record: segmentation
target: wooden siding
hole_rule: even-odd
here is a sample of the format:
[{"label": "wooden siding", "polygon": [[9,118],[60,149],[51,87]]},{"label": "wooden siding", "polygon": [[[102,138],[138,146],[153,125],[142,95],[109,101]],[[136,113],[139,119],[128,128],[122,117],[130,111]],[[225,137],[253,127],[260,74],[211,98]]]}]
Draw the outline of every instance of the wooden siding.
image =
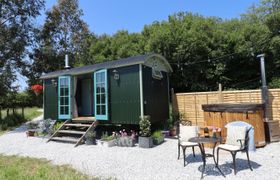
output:
[{"label": "wooden siding", "polygon": [[[111,69],[108,71],[109,85],[109,118],[113,124],[139,124],[140,108],[140,96],[139,73],[139,65],[134,65],[132,66],[123,67],[121,68]],[[114,69],[119,73],[119,80],[114,80]]]},{"label": "wooden siding", "polygon": [[240,120],[250,124],[254,127],[254,137],[255,145],[258,147],[264,146],[266,144],[265,141],[265,135],[263,119],[263,110],[257,110],[255,111],[246,113],[238,112],[204,112],[205,124],[205,125],[210,126],[222,127],[221,135],[225,141],[226,135],[227,137],[227,132],[225,128],[222,128],[227,124],[234,121]]},{"label": "wooden siding", "polygon": [[161,80],[155,79],[152,76],[152,71],[151,67],[143,66],[143,90],[144,110],[144,115],[150,115],[151,117],[151,122],[153,123],[160,122],[164,123],[169,117],[169,109],[168,90],[168,83],[167,79],[168,74],[162,71],[163,77]]},{"label": "wooden siding", "polygon": [[[205,125],[205,119],[201,104],[231,103],[262,103],[261,96],[261,90],[241,90],[239,91],[227,91],[207,92],[185,93],[181,93],[173,94],[172,100],[173,102],[173,111],[179,112],[183,114],[183,119],[191,122],[196,125],[203,126]],[[268,116],[269,120],[280,121],[280,89],[269,89],[269,112]]]},{"label": "wooden siding", "polygon": [[[57,87],[54,87],[51,82],[51,79],[47,79],[49,80],[44,80],[44,119],[46,119],[50,118],[56,120],[58,119],[58,100]],[[58,82],[56,77],[56,82]]]}]

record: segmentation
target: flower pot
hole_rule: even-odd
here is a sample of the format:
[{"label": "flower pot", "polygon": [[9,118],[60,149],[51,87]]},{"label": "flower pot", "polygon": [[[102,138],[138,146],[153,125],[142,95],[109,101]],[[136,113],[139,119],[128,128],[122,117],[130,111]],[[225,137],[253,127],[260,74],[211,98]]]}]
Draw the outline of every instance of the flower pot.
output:
[{"label": "flower pot", "polygon": [[33,130],[30,130],[26,131],[26,133],[27,137],[32,136],[32,137],[35,136],[35,131]]},{"label": "flower pot", "polygon": [[164,139],[164,137],[159,137],[157,138],[153,138],[153,143],[154,145],[158,145],[162,143],[163,143]]},{"label": "flower pot", "polygon": [[172,138],[173,137],[177,135],[176,128],[171,128],[169,132],[169,134]]},{"label": "flower pot", "polygon": [[95,139],[86,139],[85,142],[86,145],[92,145],[96,144],[95,141]]},{"label": "flower pot", "polygon": [[121,137],[116,140],[116,144],[117,146],[126,147],[133,147],[135,144],[135,140],[133,138],[127,137]]},{"label": "flower pot", "polygon": [[144,148],[151,148],[153,146],[153,142],[152,137],[141,137],[140,135],[139,140],[138,144],[139,142],[139,147]]},{"label": "flower pot", "polygon": [[115,140],[106,141],[100,140],[99,140],[97,144],[100,146],[111,147],[116,145],[116,144]]}]

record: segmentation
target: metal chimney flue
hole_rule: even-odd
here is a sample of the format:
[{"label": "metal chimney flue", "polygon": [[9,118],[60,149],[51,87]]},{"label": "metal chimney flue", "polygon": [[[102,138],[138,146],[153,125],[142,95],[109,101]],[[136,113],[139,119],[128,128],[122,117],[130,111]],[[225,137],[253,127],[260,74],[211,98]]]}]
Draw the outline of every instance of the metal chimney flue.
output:
[{"label": "metal chimney flue", "polygon": [[265,54],[261,54],[256,57],[260,59],[261,74],[262,88],[262,102],[265,106],[265,111],[264,113],[265,117],[265,121],[266,121],[270,120],[268,118],[269,110],[268,112],[269,104],[269,100],[268,89],[266,84],[265,69]]},{"label": "metal chimney flue", "polygon": [[70,68],[69,63],[68,53],[67,55],[66,53],[65,58],[65,67],[63,68],[68,69]]}]

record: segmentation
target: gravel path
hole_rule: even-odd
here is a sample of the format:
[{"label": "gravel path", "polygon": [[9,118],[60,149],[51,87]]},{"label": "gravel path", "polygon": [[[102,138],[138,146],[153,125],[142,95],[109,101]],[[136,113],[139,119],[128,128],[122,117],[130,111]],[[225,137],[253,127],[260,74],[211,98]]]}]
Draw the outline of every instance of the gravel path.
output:
[{"label": "gravel path", "polygon": [[[183,168],[183,159],[177,160],[177,141],[173,139],[167,139],[162,145],[149,149],[144,149],[137,147],[128,148],[122,147],[111,147],[111,148],[96,146],[90,146],[82,145],[76,148],[72,144],[52,142],[46,143],[46,139],[37,137],[26,137],[26,124],[1,136],[0,137],[0,153],[7,155],[13,155],[26,156],[38,158],[45,158],[56,164],[70,164],[75,168],[87,174],[104,178],[112,177],[119,179],[138,179],[144,180],[149,179],[154,180],[193,179],[200,179],[202,164],[199,149],[196,149],[196,159],[190,154],[192,149],[187,149],[187,158],[188,164]],[[233,173],[231,155],[225,152],[221,154],[220,159],[221,168],[228,179],[261,179],[259,180],[268,179],[273,180],[279,179],[280,175],[279,167],[280,157],[280,143],[273,143],[268,145],[264,148],[260,148],[255,152],[250,152],[251,161],[254,171],[251,171],[247,168],[246,155],[242,153],[237,153],[237,167],[238,171],[236,177]],[[207,161],[205,180],[210,179],[224,179],[214,167],[214,161],[210,157]]]}]

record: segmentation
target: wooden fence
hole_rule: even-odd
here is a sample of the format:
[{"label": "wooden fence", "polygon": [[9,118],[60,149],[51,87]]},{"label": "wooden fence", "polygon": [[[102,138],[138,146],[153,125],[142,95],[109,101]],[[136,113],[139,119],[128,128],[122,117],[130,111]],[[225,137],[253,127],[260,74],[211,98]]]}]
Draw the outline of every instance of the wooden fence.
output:
[{"label": "wooden fence", "polygon": [[[186,93],[182,93],[172,94],[173,111],[183,113],[183,120],[189,121],[196,125],[204,126],[204,116],[201,104],[229,103],[262,103],[261,96],[261,90],[240,90],[238,91],[226,91],[206,92]],[[269,120],[273,120],[280,121],[280,89],[269,89],[269,115],[268,113]]]}]

